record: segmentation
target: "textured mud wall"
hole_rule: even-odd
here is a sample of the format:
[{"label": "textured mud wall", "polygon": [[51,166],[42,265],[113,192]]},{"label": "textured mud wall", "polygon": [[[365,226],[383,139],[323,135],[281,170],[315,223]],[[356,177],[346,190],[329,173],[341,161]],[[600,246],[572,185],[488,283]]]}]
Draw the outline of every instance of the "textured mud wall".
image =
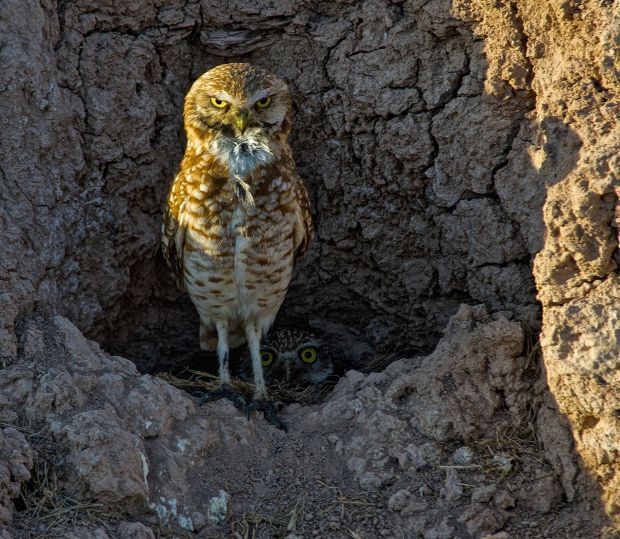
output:
[{"label": "textured mud wall", "polygon": [[[174,289],[158,253],[161,202],[183,152],[182,97],[197,76],[216,63],[234,60],[251,61],[274,71],[290,84],[295,104],[293,145],[298,165],[312,192],[318,238],[308,259],[300,267],[285,306],[285,319],[340,333],[361,331],[372,347],[388,349],[402,343],[429,350],[460,303],[485,303],[493,310],[508,310],[531,322],[537,314],[530,260],[537,253],[534,272],[544,312],[542,340],[546,375],[552,391],[540,416],[544,441],[569,498],[581,491],[595,501],[601,492],[610,512],[617,512],[619,422],[617,308],[617,233],[614,210],[618,202],[618,17],[615,3],[602,1],[433,1],[295,2],[110,0],[106,1],[3,0],[0,7],[0,355],[11,363],[19,353],[14,327],[28,310],[62,314],[106,347],[152,369],[173,358],[187,358],[196,348],[196,317],[188,301]],[[571,428],[582,468],[576,466]]]},{"label": "textured mud wall", "polygon": [[[620,13],[616,2],[553,2],[517,1],[498,9],[485,1],[463,4],[458,12],[477,21],[476,34],[485,38],[489,69],[485,86],[489,93],[496,93],[496,80],[507,79],[513,87],[530,87],[534,95],[535,108],[522,125],[505,167],[497,174],[498,195],[509,214],[518,221],[532,251],[538,251],[534,266],[538,296],[543,305],[543,327],[541,338],[545,373],[551,393],[539,416],[541,436],[570,500],[577,494],[595,501],[601,494],[609,515],[620,522],[620,346],[618,327],[620,284],[618,277],[618,194],[620,186],[620,129],[617,116],[620,111]],[[574,441],[582,468],[580,473],[565,451]],[[564,416],[549,427],[556,406]],[[542,201],[542,220],[538,219]]]},{"label": "textured mud wall", "polygon": [[272,69],[290,84],[295,103],[294,153],[312,192],[318,232],[312,253],[301,269],[285,306],[288,321],[362,330],[372,346],[389,349],[403,342],[427,349],[436,342],[448,318],[462,301],[516,310],[530,317],[535,295],[529,268],[528,235],[521,232],[518,217],[504,207],[495,184],[532,102],[524,80],[519,87],[500,80],[501,96],[491,95],[483,88],[487,65],[483,42],[472,37],[469,22],[454,17],[448,2],[207,2],[107,1],[44,2],[8,0],[0,6],[2,26],[1,120],[2,184],[0,212],[3,227],[0,284],[10,294],[2,296],[10,317],[33,303],[62,313],[109,349],[139,360],[145,368],[196,349],[196,317],[188,301],[175,291],[157,252],[162,199],[183,152],[182,99],[193,79],[217,62],[247,60]]}]

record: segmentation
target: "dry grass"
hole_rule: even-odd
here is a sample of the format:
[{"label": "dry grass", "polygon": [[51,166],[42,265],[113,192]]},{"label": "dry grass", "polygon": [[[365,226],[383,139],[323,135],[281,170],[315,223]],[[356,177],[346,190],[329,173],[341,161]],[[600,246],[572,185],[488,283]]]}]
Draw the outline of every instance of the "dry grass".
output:
[{"label": "dry grass", "polygon": [[[270,395],[273,400],[288,403],[296,402],[305,405],[315,404],[324,400],[333,387],[333,383],[328,382],[323,384],[307,386],[292,386],[282,382],[270,386]],[[220,387],[218,377],[213,374],[202,371],[187,369],[180,374],[188,376],[179,377],[163,372],[156,376],[174,386],[187,391],[195,390],[200,391],[215,391]],[[231,385],[232,390],[249,398],[254,394],[254,384],[240,379],[232,378]]]},{"label": "dry grass", "polygon": [[340,487],[330,485],[319,480],[318,484],[332,492],[334,500],[324,508],[318,512],[318,515],[326,515],[335,513],[340,516],[341,521],[345,521],[345,515],[351,519],[360,520],[373,517],[377,515],[376,507],[382,502],[375,498],[380,497],[380,493],[373,493],[345,494]]},{"label": "dry grass", "polygon": [[[236,539],[257,539],[261,537],[283,538],[291,534],[299,533],[298,527],[301,520],[306,522],[306,504],[305,500],[298,500],[293,507],[274,515],[267,515],[258,508],[254,508],[231,521],[230,536]],[[346,494],[340,487],[327,484],[317,479],[317,486],[326,493],[323,507],[312,507],[313,516],[312,521],[335,518],[341,523],[363,521],[377,516],[377,509],[383,502],[381,496],[377,493]],[[351,538],[359,538],[358,533],[351,529],[342,528]]]},{"label": "dry grass", "polygon": [[[255,512],[244,512],[240,518],[234,520],[231,524],[231,535],[236,539],[255,539],[265,535],[259,533],[262,531],[268,532],[270,537],[282,537],[286,534],[287,524],[286,520],[282,518],[269,516]],[[260,527],[267,528],[263,530]]]},{"label": "dry grass", "polygon": [[479,440],[475,445],[477,454],[483,470],[488,473],[495,473],[506,476],[518,470],[518,462],[535,462],[540,465],[545,465],[546,461],[544,451],[538,436],[534,420],[534,411],[529,409],[527,417],[522,418],[516,426],[497,426],[495,437]]},{"label": "dry grass", "polygon": [[269,537],[284,537],[295,532],[297,528],[298,519],[303,506],[303,502],[297,502],[293,508],[278,515],[274,516],[270,516],[263,513],[256,509],[244,512],[241,516],[232,520],[230,532],[232,537],[236,539],[255,539],[259,537],[265,537],[267,533]]},{"label": "dry grass", "polygon": [[529,324],[521,320],[520,322],[524,336],[524,348],[523,353],[527,358],[526,365],[526,369],[538,375],[540,374],[542,364],[541,347],[539,337],[539,335],[533,331]]},{"label": "dry grass", "polygon": [[38,537],[59,538],[66,535],[62,528],[81,525],[99,526],[111,532],[111,525],[117,522],[121,516],[99,503],[77,500],[63,490],[59,484],[59,474],[63,464],[63,447],[55,442],[46,424],[25,420],[17,424],[0,424],[3,427],[12,426],[22,432],[36,453],[30,481],[22,486],[19,498],[16,503],[17,511],[15,524],[23,527]]},{"label": "dry grass", "polygon": [[360,372],[367,374],[373,372],[381,372],[392,363],[401,359],[407,359],[416,357],[420,355],[419,349],[412,348],[404,345],[402,346],[396,346],[392,351],[382,354],[378,354],[371,360],[361,368],[359,368]]},{"label": "dry grass", "polygon": [[[298,386],[281,382],[270,385],[270,395],[272,400],[287,403],[298,403],[304,405],[316,404],[324,401],[338,381],[338,377],[334,374],[325,383],[307,386]],[[209,372],[191,369],[184,369],[178,376],[165,372],[159,372],[156,376],[176,387],[189,392],[194,391],[198,392],[215,391],[220,387],[217,375]],[[378,354],[369,362],[359,369],[362,373],[382,372],[388,365],[401,358],[414,357],[416,350],[405,346],[399,346],[384,354]],[[249,398],[254,394],[254,384],[237,378],[233,378],[230,385],[232,390]]]},{"label": "dry grass", "polygon": [[[99,527],[104,529],[111,537],[115,537],[118,524],[124,520],[133,520],[121,512],[113,510],[101,503],[75,499],[61,487],[61,476],[64,464],[64,449],[61,444],[55,443],[47,425],[22,418],[18,423],[0,422],[0,428],[13,427],[22,432],[36,453],[30,481],[22,486],[19,497],[16,501],[16,514],[13,524],[19,529],[28,531],[26,537],[39,537],[49,539],[65,539],[68,528],[83,526],[91,529]],[[158,538],[180,538],[189,539],[195,535],[175,526],[165,527],[150,525]]]}]

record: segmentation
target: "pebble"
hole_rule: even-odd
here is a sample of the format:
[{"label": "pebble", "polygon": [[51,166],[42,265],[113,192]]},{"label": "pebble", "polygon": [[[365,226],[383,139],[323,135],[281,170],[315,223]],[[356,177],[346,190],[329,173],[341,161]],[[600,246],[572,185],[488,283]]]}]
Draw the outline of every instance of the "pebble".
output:
[{"label": "pebble", "polygon": [[200,512],[196,511],[191,513],[191,517],[193,525],[195,531],[199,531],[206,526],[206,518],[204,514]]},{"label": "pebble", "polygon": [[466,446],[461,446],[455,450],[452,456],[452,462],[456,465],[468,465],[473,462],[474,454],[470,448]]},{"label": "pebble", "polygon": [[220,490],[217,496],[210,498],[209,502],[208,517],[209,522],[215,525],[219,525],[226,521],[228,516],[230,500],[230,496],[225,490]]},{"label": "pebble", "polygon": [[496,492],[496,487],[495,483],[490,485],[484,485],[477,488],[473,490],[471,497],[471,501],[474,503],[484,503],[489,502]]}]

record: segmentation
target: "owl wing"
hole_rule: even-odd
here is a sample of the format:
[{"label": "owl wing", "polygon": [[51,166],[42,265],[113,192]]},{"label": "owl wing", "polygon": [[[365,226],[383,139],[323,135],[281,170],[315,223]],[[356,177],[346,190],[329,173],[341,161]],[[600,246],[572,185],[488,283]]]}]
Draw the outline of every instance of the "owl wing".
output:
[{"label": "owl wing", "polygon": [[183,172],[179,172],[173,182],[168,196],[164,213],[164,220],[162,228],[162,239],[161,237],[163,255],[171,271],[177,285],[180,289],[185,290],[185,285],[183,275],[183,257],[186,228],[186,224],[181,222],[182,209],[185,202],[185,185]]},{"label": "owl wing", "polygon": [[294,177],[294,184],[295,198],[298,203],[296,214],[296,218],[294,226],[293,238],[295,254],[295,261],[303,258],[307,252],[310,243],[314,237],[314,230],[309,199],[307,191],[303,181],[297,176]]}]

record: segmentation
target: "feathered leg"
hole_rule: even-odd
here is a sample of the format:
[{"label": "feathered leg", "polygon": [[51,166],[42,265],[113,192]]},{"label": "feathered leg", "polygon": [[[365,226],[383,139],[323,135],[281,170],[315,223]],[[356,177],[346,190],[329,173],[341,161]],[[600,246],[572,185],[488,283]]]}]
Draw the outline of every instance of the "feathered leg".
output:
[{"label": "feathered leg", "polygon": [[216,327],[218,339],[217,350],[219,370],[218,373],[221,386],[224,387],[229,386],[231,380],[229,368],[229,357],[228,334],[228,327],[226,321],[216,321]]},{"label": "feathered leg", "polygon": [[267,398],[267,391],[262,368],[260,353],[260,336],[256,324],[252,322],[248,322],[245,326],[246,337],[251,358],[253,375],[255,387],[255,391],[254,398],[257,400],[263,400]]},{"label": "feathered leg", "polygon": [[[219,377],[220,388],[215,391],[206,391],[200,399],[200,404],[211,401],[217,400],[223,398],[227,398],[239,409],[247,412],[248,408],[248,404],[243,395],[236,393],[230,389],[231,378],[230,374],[229,365],[228,326],[226,321],[218,321],[215,323],[217,335],[218,377]],[[208,346],[207,341],[208,335],[207,326],[201,326],[201,344],[204,339],[205,345],[204,347]]]},{"label": "feathered leg", "polygon": [[248,322],[245,326],[246,337],[251,357],[253,374],[255,387],[254,400],[248,406],[248,411],[258,410],[262,411],[266,420],[273,425],[283,430],[286,430],[286,426],[277,414],[278,410],[274,404],[267,401],[267,390],[264,378],[260,355],[260,340],[261,336],[256,323]]}]

